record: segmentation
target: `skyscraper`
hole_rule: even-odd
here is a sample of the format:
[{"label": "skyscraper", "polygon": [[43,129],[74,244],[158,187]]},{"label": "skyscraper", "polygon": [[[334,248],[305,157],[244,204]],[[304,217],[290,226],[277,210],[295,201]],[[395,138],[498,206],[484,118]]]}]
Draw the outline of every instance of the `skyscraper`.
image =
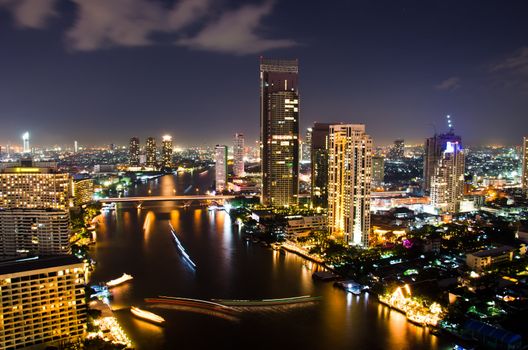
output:
[{"label": "skyscraper", "polygon": [[140,149],[139,138],[135,137],[130,138],[129,147],[129,166],[134,167],[139,167],[140,165]]},{"label": "skyscraper", "polygon": [[312,206],[326,208],[328,207],[328,144],[329,128],[331,124],[323,123],[314,123],[311,133],[311,149],[310,153],[311,165],[311,190]]},{"label": "skyscraper", "polygon": [[528,136],[523,138],[522,153],[523,151],[522,174],[522,188],[526,191],[528,191]]},{"label": "skyscraper", "polygon": [[155,168],[156,166],[156,143],[155,138],[151,137],[148,137],[146,141],[146,163],[147,167]]},{"label": "skyscraper", "polygon": [[431,189],[431,181],[432,177],[436,172],[435,170],[439,163],[442,153],[445,149],[448,142],[452,144],[457,143],[461,145],[461,137],[454,134],[454,130],[452,128],[448,133],[442,134],[436,134],[432,137],[426,139],[424,148],[425,152],[424,157],[424,163],[423,176],[424,184],[423,188],[425,193],[430,193]]},{"label": "skyscraper", "polygon": [[312,146],[311,148],[312,140],[312,134],[313,130],[310,126],[306,131],[304,139],[304,141],[302,144],[302,161],[306,162],[307,161],[311,161],[311,152]]},{"label": "skyscraper", "polygon": [[168,169],[172,168],[172,156],[173,152],[172,137],[169,135],[164,135],[162,138],[162,167]]},{"label": "skyscraper", "polygon": [[215,186],[216,192],[221,192],[227,189],[227,156],[228,150],[227,146],[223,145],[216,145],[215,150],[215,178],[216,184]]},{"label": "skyscraper", "polygon": [[26,131],[22,136],[23,146],[23,153],[30,153],[31,151],[29,141],[29,132]]},{"label": "skyscraper", "polygon": [[298,75],[298,60],[285,60],[260,58],[260,128],[262,183],[262,201],[264,205],[279,206],[286,206],[297,205],[298,201],[299,146],[299,110]]},{"label": "skyscraper", "polygon": [[464,179],[465,157],[461,142],[457,141],[447,141],[442,145],[441,154],[437,164],[434,169],[434,174],[431,178],[431,203],[433,207],[439,214],[448,213],[453,213],[458,212],[460,202],[464,193]]},{"label": "skyscraper", "polygon": [[389,152],[389,158],[395,160],[400,160],[405,157],[404,156],[404,140],[402,139],[398,139],[394,141],[394,143]]},{"label": "skyscraper", "polygon": [[380,156],[373,156],[372,159],[372,183],[376,186],[380,186],[384,181],[384,167],[385,161],[384,157]]},{"label": "skyscraper", "polygon": [[328,221],[331,234],[337,237],[342,237],[347,244],[364,247],[368,247],[369,243],[370,217],[370,199],[372,162],[372,138],[365,133],[365,126],[361,124],[330,125],[329,135],[328,190]]},{"label": "skyscraper", "polygon": [[233,155],[234,159],[233,168],[233,172],[236,177],[240,177],[244,176],[245,171],[244,166],[244,135],[239,133],[234,134]]}]

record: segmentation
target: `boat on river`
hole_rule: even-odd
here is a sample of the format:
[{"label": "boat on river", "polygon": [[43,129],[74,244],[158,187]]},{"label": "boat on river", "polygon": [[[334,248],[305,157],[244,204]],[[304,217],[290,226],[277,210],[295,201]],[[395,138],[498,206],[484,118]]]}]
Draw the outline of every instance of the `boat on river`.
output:
[{"label": "boat on river", "polygon": [[294,304],[310,302],[317,301],[321,299],[321,297],[317,296],[304,295],[304,296],[291,297],[287,298],[268,299],[248,300],[226,299],[212,299],[212,301],[226,306],[273,306]]},{"label": "boat on river", "polygon": [[110,281],[105,284],[109,287],[113,287],[126,282],[133,279],[134,278],[130,275],[125,273],[122,273],[124,274],[120,277],[116,279]]},{"label": "boat on river", "polygon": [[166,321],[165,320],[164,318],[149,311],[140,309],[140,308],[132,306],[130,310],[133,315],[141,319],[157,324],[162,324]]}]

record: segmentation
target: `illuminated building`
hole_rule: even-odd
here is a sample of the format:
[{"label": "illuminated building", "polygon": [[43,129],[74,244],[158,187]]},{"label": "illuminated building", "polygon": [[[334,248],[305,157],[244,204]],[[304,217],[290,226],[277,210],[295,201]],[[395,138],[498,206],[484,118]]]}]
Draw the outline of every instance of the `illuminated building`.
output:
[{"label": "illuminated building", "polygon": [[135,137],[130,138],[129,147],[129,166],[132,167],[139,167],[140,163],[140,149],[139,138]]},{"label": "illuminated building", "polygon": [[164,135],[162,138],[162,167],[168,169],[172,168],[172,156],[173,152],[172,137],[169,135]]},{"label": "illuminated building", "polygon": [[328,157],[328,223],[331,234],[337,237],[343,237],[346,244],[368,247],[369,241],[370,219],[370,200],[372,163],[372,138],[365,133],[365,125],[359,124],[340,124],[330,126],[329,134]]},{"label": "illuminated building", "polygon": [[73,256],[58,256],[20,261],[7,264],[0,264],[0,284],[2,301],[0,305],[1,324],[0,331],[0,349],[7,350],[34,348],[42,349],[47,346],[58,346],[63,347],[67,344],[82,341],[86,331],[86,321],[85,286],[86,280],[84,263]]},{"label": "illuminated building", "polygon": [[309,127],[306,131],[304,140],[302,144],[302,161],[306,162],[311,161],[311,153],[312,135],[313,129]]},{"label": "illuminated building", "polygon": [[228,151],[227,146],[223,145],[216,145],[215,150],[215,184],[216,192],[221,192],[227,189],[227,155]]},{"label": "illuminated building", "polygon": [[234,159],[233,166],[233,174],[237,177],[243,177],[245,172],[244,165],[244,135],[237,132],[234,136],[233,155]]},{"label": "illuminated building", "polygon": [[524,137],[523,139],[522,152],[523,150],[522,175],[522,186],[525,191],[528,191],[528,137]]},{"label": "illuminated building", "polygon": [[431,187],[430,191],[432,207],[440,214],[458,212],[460,208],[460,203],[464,193],[464,179],[465,157],[461,143],[457,141],[454,142],[448,141],[441,147],[441,155],[436,166],[434,168],[434,174],[431,178]]},{"label": "illuminated building", "polygon": [[299,97],[297,79],[298,81],[298,60],[281,60],[260,58],[260,125],[262,188],[262,204],[278,207],[297,205],[298,201],[299,147]]},{"label": "illuminated building", "polygon": [[395,160],[399,160],[403,158],[404,158],[404,141],[403,139],[399,139],[394,141],[394,143],[389,152],[389,158]]},{"label": "illuminated building", "polygon": [[329,128],[331,124],[323,123],[314,123],[311,134],[311,192],[312,206],[326,208],[328,205],[328,142]]},{"label": "illuminated building", "polygon": [[380,156],[373,156],[372,159],[372,181],[375,186],[379,186],[383,184],[384,180],[384,167],[385,161],[384,157]]},{"label": "illuminated building", "polygon": [[93,179],[81,179],[73,181],[73,189],[74,205],[79,206],[89,203],[93,201],[94,189],[94,184]]},{"label": "illuminated building", "polygon": [[146,141],[146,166],[151,168],[155,168],[156,166],[156,143],[155,138],[151,137],[148,137]]},{"label": "illuminated building", "polygon": [[307,236],[316,231],[325,231],[327,228],[327,223],[326,216],[320,215],[315,215],[311,216],[290,216],[286,217],[287,221],[286,229],[286,235],[290,236],[294,236],[298,237]]},{"label": "illuminated building", "polygon": [[466,263],[468,267],[475,271],[479,272],[490,267],[495,265],[512,261],[513,257],[514,248],[507,246],[498,247],[466,254]]},{"label": "illuminated building", "polygon": [[30,150],[29,137],[29,132],[26,131],[22,136],[23,144],[23,153],[30,153],[31,149]]},{"label": "illuminated building", "polygon": [[25,167],[4,168],[0,173],[0,207],[9,208],[46,208],[65,209],[69,207],[72,190],[72,180],[68,173],[60,173],[51,168]]},{"label": "illuminated building", "polygon": [[0,209],[0,257],[7,258],[21,257],[32,255],[61,255],[70,253],[70,246],[69,239],[70,235],[69,224],[69,213],[67,210],[49,209],[28,209],[17,208],[13,209]]}]

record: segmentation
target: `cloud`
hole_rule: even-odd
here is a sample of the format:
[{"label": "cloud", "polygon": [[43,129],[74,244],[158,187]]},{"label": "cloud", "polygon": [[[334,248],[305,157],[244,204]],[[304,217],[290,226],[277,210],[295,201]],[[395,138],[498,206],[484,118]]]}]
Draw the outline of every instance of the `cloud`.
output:
[{"label": "cloud", "polygon": [[528,47],[522,47],[501,61],[491,66],[489,70],[492,72],[522,73],[520,74],[528,75]]},{"label": "cloud", "polygon": [[443,91],[452,91],[458,89],[461,85],[460,86],[461,79],[458,77],[451,77],[449,78],[444,80],[438,84],[434,86],[435,89]]},{"label": "cloud", "polygon": [[8,10],[13,17],[17,25],[23,28],[30,28],[37,29],[45,27],[46,24],[49,18],[57,15],[55,8],[57,0],[0,0],[0,9],[3,8]]},{"label": "cloud", "polygon": [[261,26],[261,22],[263,18],[271,13],[273,8],[273,1],[267,1],[260,5],[246,5],[238,9],[224,13],[217,19],[207,25],[194,36],[178,39],[177,44],[197,49],[238,54],[252,54],[272,49],[291,47],[296,45],[295,41],[288,39],[267,39],[260,36],[258,32]]}]

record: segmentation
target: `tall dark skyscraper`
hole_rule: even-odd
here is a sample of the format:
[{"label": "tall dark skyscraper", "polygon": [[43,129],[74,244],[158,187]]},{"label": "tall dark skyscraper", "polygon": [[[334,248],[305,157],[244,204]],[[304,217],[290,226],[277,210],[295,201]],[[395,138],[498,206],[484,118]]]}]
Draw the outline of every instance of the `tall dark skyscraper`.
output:
[{"label": "tall dark skyscraper", "polygon": [[140,164],[140,149],[139,138],[135,137],[130,138],[129,147],[129,165],[132,167],[138,167]]},{"label": "tall dark skyscraper", "polygon": [[404,140],[402,139],[399,139],[395,140],[393,145],[390,150],[389,154],[389,158],[395,160],[400,160],[405,157],[404,156]]},{"label": "tall dark skyscraper", "polygon": [[310,152],[311,162],[311,190],[312,206],[327,208],[328,204],[328,144],[329,128],[331,124],[325,123],[314,123],[311,134],[311,148]]},{"label": "tall dark skyscraper", "polygon": [[523,139],[522,148],[522,180],[521,178],[522,188],[526,191],[528,191],[528,137],[524,137]]},{"label": "tall dark skyscraper", "polygon": [[461,144],[462,142],[461,137],[454,134],[454,130],[452,128],[448,133],[442,134],[436,134],[432,137],[426,139],[424,147],[425,148],[423,176],[424,182],[424,190],[426,194],[430,193],[431,187],[431,179],[435,174],[435,170],[438,165],[444,151],[448,142]]},{"label": "tall dark skyscraper", "polygon": [[262,182],[262,204],[281,207],[286,206],[297,205],[298,197],[299,149],[299,103],[298,80],[298,60],[286,60],[260,58],[260,127]]},{"label": "tall dark skyscraper", "polygon": [[155,138],[151,137],[148,137],[146,141],[146,163],[147,167],[150,167],[155,168],[156,166],[156,143]]}]

